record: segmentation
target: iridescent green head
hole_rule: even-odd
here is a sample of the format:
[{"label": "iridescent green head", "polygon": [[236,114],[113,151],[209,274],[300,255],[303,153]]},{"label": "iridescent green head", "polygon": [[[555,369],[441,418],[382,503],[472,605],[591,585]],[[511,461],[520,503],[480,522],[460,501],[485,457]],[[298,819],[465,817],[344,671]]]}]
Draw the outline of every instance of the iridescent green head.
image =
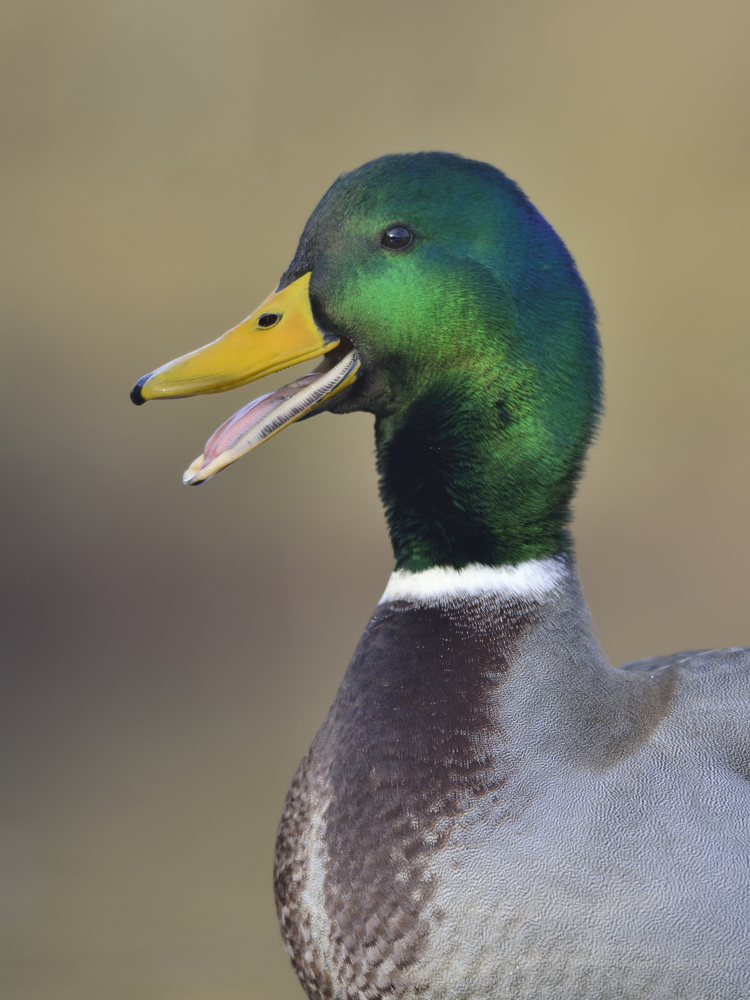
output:
[{"label": "iridescent green head", "polygon": [[[288,423],[314,412],[365,410],[374,413],[380,486],[398,567],[416,570],[435,565],[506,564],[567,551],[571,499],[600,408],[600,364],[594,313],[587,291],[564,244],[515,184],[489,165],[441,152],[385,156],[337,179],[307,222],[296,254],[277,290],[247,321],[209,347],[143,378],[134,389],[134,400],[228,389],[312,355],[327,353],[319,372],[280,391],[287,395],[251,404],[220,428],[186,476],[189,483],[201,482]],[[228,351],[239,357],[231,379],[226,377]],[[222,375],[205,376],[206,364]]]},{"label": "iridescent green head", "polygon": [[[504,564],[567,550],[570,502],[600,408],[600,365],[594,311],[585,287],[562,241],[514,183],[489,165],[441,152],[385,156],[341,177],[326,194],[307,223],[296,256],[282,280],[282,286],[310,271],[309,293],[316,322],[322,329],[350,339],[362,357],[362,375],[337,410],[365,409],[375,414],[380,487],[399,568],[420,569],[431,565]],[[392,235],[385,235],[396,226],[409,232]]]}]

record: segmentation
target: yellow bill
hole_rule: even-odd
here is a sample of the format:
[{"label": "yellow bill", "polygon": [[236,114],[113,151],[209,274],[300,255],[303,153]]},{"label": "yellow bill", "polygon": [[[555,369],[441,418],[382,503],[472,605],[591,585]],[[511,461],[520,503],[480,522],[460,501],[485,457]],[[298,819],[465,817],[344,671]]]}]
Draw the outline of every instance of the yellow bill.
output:
[{"label": "yellow bill", "polygon": [[137,406],[151,399],[184,397],[233,389],[300,362],[328,355],[313,373],[249,403],[221,426],[208,441],[203,453],[190,467],[182,479],[189,485],[200,484],[290,424],[320,408],[355,382],[361,365],[358,353],[351,343],[321,331],[314,322],[308,292],[310,273],[269,296],[248,318],[215,341],[168,364],[141,378],[131,391],[131,399]]}]

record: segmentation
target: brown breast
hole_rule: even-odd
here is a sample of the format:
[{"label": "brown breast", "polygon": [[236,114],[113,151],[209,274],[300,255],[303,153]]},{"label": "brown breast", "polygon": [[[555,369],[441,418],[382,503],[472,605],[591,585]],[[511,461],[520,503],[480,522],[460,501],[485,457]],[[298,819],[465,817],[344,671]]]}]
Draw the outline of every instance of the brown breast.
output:
[{"label": "brown breast", "polygon": [[[276,858],[276,888],[283,938],[304,987],[312,1000],[405,995],[430,988],[420,980],[420,958],[429,947],[430,921],[442,919],[430,906],[435,889],[429,862],[445,843],[457,818],[477,796],[499,796],[514,763],[502,751],[502,738],[491,718],[492,701],[512,666],[516,645],[539,615],[536,603],[485,596],[438,607],[416,606],[406,602],[383,603],[376,611],[359,644],[330,713],[301,766],[288,797],[280,829]],[[324,877],[311,885],[313,855]]]}]

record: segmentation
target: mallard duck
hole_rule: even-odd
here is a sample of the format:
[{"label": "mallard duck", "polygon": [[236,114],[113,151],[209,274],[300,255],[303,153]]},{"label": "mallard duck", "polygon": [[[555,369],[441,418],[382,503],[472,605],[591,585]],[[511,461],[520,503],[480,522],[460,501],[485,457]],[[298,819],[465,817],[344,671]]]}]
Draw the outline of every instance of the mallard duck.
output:
[{"label": "mallard duck", "polygon": [[563,242],[515,184],[493,166],[442,153],[385,156],[337,179],[314,211],[275,293],[224,337],[139,379],[131,394],[134,402],[228,390],[307,359],[323,358],[313,373],[248,404],[217,430],[185,475],[186,484],[200,484],[294,421],[325,411],[374,413],[378,473],[397,566],[356,650],[328,716],[299,768],[284,808],[276,851],[276,895],[285,946],[310,1000],[396,997],[432,1000],[703,998],[739,1000],[750,996],[750,650],[741,648],[681,653],[611,668],[595,639],[577,578],[568,526],[574,489],[600,412],[600,360],[594,313],[587,291]]}]

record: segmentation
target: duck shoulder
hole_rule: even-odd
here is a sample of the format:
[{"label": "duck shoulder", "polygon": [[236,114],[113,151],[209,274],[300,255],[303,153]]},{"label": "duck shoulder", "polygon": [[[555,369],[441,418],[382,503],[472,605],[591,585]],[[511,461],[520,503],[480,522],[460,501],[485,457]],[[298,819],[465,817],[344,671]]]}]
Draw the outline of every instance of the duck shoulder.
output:
[{"label": "duck shoulder", "polygon": [[675,753],[686,755],[693,759],[698,755],[729,767],[746,780],[750,780],[750,647],[731,647],[723,649],[692,650],[634,661],[617,668],[628,673],[646,674],[655,679],[667,673],[672,674],[674,682],[671,710],[663,728],[662,737],[668,739]]}]

